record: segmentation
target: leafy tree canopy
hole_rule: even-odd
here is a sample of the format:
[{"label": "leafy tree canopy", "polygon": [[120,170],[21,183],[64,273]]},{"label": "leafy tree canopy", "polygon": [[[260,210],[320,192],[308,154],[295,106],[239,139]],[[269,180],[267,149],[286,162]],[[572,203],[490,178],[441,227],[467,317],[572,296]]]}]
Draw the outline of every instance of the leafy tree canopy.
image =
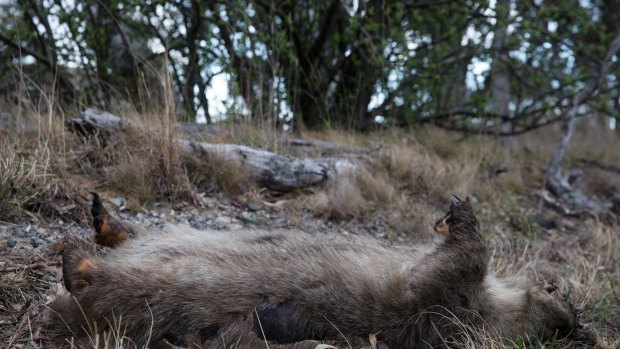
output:
[{"label": "leafy tree canopy", "polygon": [[[168,1],[104,0],[86,2],[61,0],[0,1],[0,93],[9,97],[19,83],[56,90],[63,103],[81,103],[108,107],[125,101],[144,109],[166,100],[164,88],[170,79],[180,120],[214,122],[212,94],[227,95],[225,116],[249,118],[256,121],[286,123],[297,129],[332,127],[366,129],[381,125],[415,125],[427,122],[451,129],[498,134],[517,134],[560,120],[562,111],[574,102],[574,97],[599,70],[611,42],[620,30],[620,0],[579,1],[540,0],[526,1],[502,0],[489,1],[287,0]],[[620,68],[615,55],[600,84],[582,103],[578,116],[596,114],[617,117],[620,107],[618,92]],[[215,80],[227,81],[227,93]]]}]

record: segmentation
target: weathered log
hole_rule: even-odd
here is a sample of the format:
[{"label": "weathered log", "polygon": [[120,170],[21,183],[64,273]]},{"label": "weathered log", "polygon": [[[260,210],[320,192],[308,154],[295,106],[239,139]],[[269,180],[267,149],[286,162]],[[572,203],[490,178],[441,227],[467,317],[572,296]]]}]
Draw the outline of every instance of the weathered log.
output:
[{"label": "weathered log", "polygon": [[178,130],[183,133],[184,137],[191,139],[202,137],[206,134],[217,134],[223,131],[218,125],[208,124],[202,124],[185,122],[183,123],[179,123],[176,125]]},{"label": "weathered log", "polygon": [[365,154],[379,149],[381,145],[374,146],[370,148],[356,146],[336,143],[319,140],[299,139],[284,139],[279,141],[279,143],[282,147],[304,153],[317,153],[323,156],[327,155],[328,156],[342,154]]},{"label": "weathered log", "polygon": [[80,136],[89,137],[99,135],[105,139],[113,134],[123,133],[127,130],[136,130],[141,127],[138,123],[122,119],[118,116],[104,111],[92,108],[88,108],[81,112],[79,116],[75,118],[67,119],[65,122],[65,126],[72,132]]},{"label": "weathered log", "polygon": [[[336,176],[357,169],[357,164],[355,159],[333,156],[327,157],[299,159],[243,145],[231,144],[215,144],[176,138],[175,140],[182,151],[188,152],[206,161],[208,153],[215,153],[250,168],[252,176],[256,182],[270,189],[284,192],[319,185]],[[138,123],[125,120],[108,112],[92,109],[86,109],[78,117],[67,120],[66,125],[71,131],[79,135],[86,136],[98,134],[105,136],[111,134],[123,133],[129,130],[146,130],[146,128]]]},{"label": "weathered log", "polygon": [[227,159],[236,161],[251,168],[254,180],[270,189],[280,191],[288,191],[321,184],[329,178],[329,163],[319,159],[300,159],[284,156],[260,149],[242,145],[230,144],[215,144],[183,140],[178,140],[181,148],[192,152],[201,159],[208,159],[207,153],[215,153]]}]

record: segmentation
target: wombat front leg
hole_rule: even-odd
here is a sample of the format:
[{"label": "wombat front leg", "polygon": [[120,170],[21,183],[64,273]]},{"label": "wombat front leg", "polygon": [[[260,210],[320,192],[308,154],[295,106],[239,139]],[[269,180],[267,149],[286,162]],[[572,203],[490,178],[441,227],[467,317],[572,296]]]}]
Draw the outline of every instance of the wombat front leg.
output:
[{"label": "wombat front leg", "polygon": [[488,255],[485,241],[480,231],[479,224],[472,207],[469,198],[463,200],[452,194],[450,209],[446,216],[438,221],[434,227],[437,232],[446,236],[445,240],[437,246],[436,250],[427,256],[418,267],[414,279],[413,286],[420,295],[422,302],[437,305],[461,293],[463,299],[468,298],[466,294],[478,288],[482,282],[486,273],[488,262]]}]

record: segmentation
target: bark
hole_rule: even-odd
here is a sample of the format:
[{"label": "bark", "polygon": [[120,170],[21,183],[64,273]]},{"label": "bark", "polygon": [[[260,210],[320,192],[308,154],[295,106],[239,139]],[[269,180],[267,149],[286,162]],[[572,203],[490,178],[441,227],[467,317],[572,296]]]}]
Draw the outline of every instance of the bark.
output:
[{"label": "bark", "polygon": [[[205,84],[200,75],[200,70],[198,46],[198,36],[201,29],[201,24],[202,20],[200,3],[196,1],[191,1],[191,9],[185,11],[181,8],[184,18],[184,23],[187,30],[187,34],[185,39],[187,51],[187,58],[188,62],[185,66],[184,76],[186,81],[183,87],[182,85],[183,102],[187,117],[185,121],[194,121],[197,113],[197,107],[194,98],[196,95],[194,90],[195,86],[199,86],[199,94],[203,93],[202,88]],[[204,99],[199,97],[199,104],[202,104]]]},{"label": "bark", "polygon": [[[190,153],[201,159],[208,161],[208,153],[215,153],[228,159],[249,167],[253,177],[256,182],[272,190],[285,192],[318,185],[336,177],[356,170],[357,166],[356,160],[345,156],[331,156],[327,157],[298,159],[243,145],[231,144],[214,144],[194,141],[180,138],[173,139],[182,151]],[[157,135],[156,131],[147,129],[138,123],[122,119],[110,113],[93,109],[86,109],[79,117],[67,120],[66,125],[72,132],[82,136],[89,136],[98,135],[106,138],[111,135],[120,136],[128,130],[141,130]]]},{"label": "bark", "polygon": [[301,153],[312,153],[316,154],[319,153],[323,156],[326,155],[349,154],[353,155],[358,154],[363,155],[376,150],[380,148],[380,146],[376,146],[369,148],[355,146],[335,143],[318,140],[296,139],[286,139],[279,142],[284,148],[294,150]]},{"label": "bark", "polygon": [[[505,47],[511,0],[498,0],[496,6],[496,27],[494,33],[492,48],[496,56],[493,63],[493,70],[490,89],[491,95],[491,109],[493,113],[500,115],[508,115],[511,96],[510,85],[510,78],[507,69],[502,65],[509,60],[508,51]],[[504,120],[500,122],[499,130],[502,135],[511,131],[512,127],[510,120]],[[501,136],[501,141],[504,146],[511,147],[511,138],[508,136]]]}]

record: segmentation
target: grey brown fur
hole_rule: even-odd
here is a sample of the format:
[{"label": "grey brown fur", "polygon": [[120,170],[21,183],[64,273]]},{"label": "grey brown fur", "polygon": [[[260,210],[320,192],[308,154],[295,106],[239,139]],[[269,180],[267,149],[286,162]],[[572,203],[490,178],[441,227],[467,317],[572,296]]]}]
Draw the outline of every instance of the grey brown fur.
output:
[{"label": "grey brown fur", "polygon": [[264,318],[269,332],[265,334],[272,348],[314,348],[319,341],[363,340],[373,333],[389,348],[423,348],[440,346],[458,339],[463,333],[454,318],[475,328],[484,327],[510,339],[522,336],[549,338],[557,333],[564,336],[575,327],[575,317],[569,305],[530,282],[519,278],[498,278],[487,272],[488,256],[485,243],[469,201],[454,200],[448,220],[449,232],[444,241],[434,246],[394,247],[369,238],[328,235],[311,235],[296,231],[198,231],[186,226],[169,226],[163,231],[153,231],[127,241],[104,256],[94,256],[77,248],[66,248],[64,272],[70,295],[61,297],[52,304],[60,328],[68,328],[79,337],[86,326],[85,317],[103,330],[108,322],[120,319],[126,334],[139,346],[160,344],[164,339],[188,345],[195,343],[208,348],[245,348],[266,347],[255,317]]}]

